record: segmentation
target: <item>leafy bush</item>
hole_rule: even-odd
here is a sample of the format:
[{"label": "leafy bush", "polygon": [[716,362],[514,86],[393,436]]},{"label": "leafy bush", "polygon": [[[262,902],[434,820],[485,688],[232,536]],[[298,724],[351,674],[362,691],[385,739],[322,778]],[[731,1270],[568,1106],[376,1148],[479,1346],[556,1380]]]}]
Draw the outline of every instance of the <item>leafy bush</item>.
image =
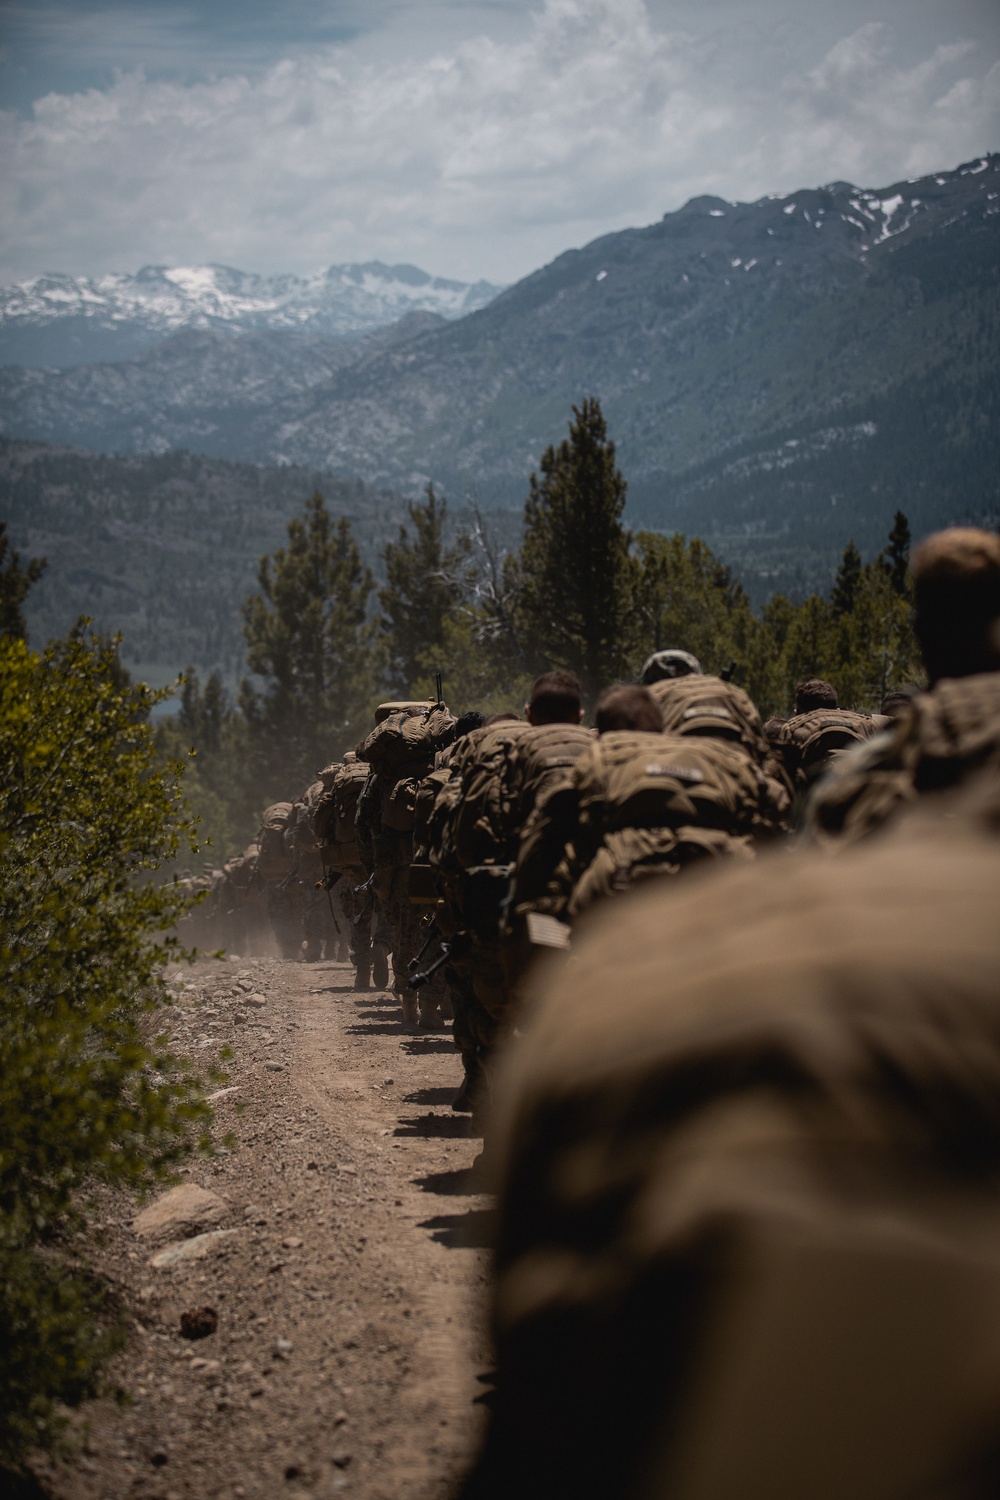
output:
[{"label": "leafy bush", "polygon": [[161,970],[176,945],[167,935],[188,902],[177,886],[153,878],[191,830],[181,797],[178,766],[158,766],[147,717],[158,695],[124,680],[113,644],[76,634],[37,653],[12,635],[0,638],[0,1031],[0,1340],[6,1356],[0,1383],[0,1458],[15,1459],[31,1445],[49,1441],[58,1426],[58,1403],[74,1404],[95,1391],[109,1339],[95,1321],[97,1295],[59,1249],[83,1188],[97,1181],[134,1187],[164,1173],[201,1137],[210,1115],[196,1083],[182,1074],[176,1059],[146,1041],[147,1012],[163,998]]}]

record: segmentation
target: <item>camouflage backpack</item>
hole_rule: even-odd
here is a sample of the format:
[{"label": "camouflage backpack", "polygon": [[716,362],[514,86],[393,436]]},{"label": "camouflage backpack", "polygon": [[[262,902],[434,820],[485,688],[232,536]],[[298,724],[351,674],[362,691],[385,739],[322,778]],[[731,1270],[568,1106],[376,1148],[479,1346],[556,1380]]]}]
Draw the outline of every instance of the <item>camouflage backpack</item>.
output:
[{"label": "camouflage backpack", "polygon": [[758,711],[744,690],[720,678],[692,675],[652,683],[649,689],[661,706],[664,733],[710,737],[740,742],[762,765],[767,755],[768,746]]},{"label": "camouflage backpack", "polygon": [[558,723],[532,727],[530,733],[520,737],[511,749],[509,760],[510,814],[516,820],[518,831],[522,831],[535,806],[557,786],[568,782],[577,763],[594,742],[594,731],[577,724]]},{"label": "camouflage backpack", "polygon": [[871,716],[840,708],[818,708],[794,716],[783,725],[778,738],[786,770],[796,789],[802,791],[818,779],[844,750],[873,737],[879,727]]},{"label": "camouflage backpack", "polygon": [[282,879],[290,873],[294,862],[287,848],[285,836],[293,816],[293,804],[289,802],[278,802],[268,807],[263,814],[257,842],[259,851],[256,870],[262,878],[269,881]]},{"label": "camouflage backpack", "polygon": [[457,866],[465,870],[488,865],[511,863],[516,856],[518,828],[511,821],[513,768],[519,741],[532,733],[532,726],[521,720],[505,720],[467,735],[455,755],[454,765],[460,786],[455,813],[450,825],[453,856]]},{"label": "camouflage backpack", "polygon": [[414,827],[416,799],[419,783],[431,768],[436,753],[452,743],[456,721],[444,705],[437,705],[420,713],[392,713],[358,745],[357,756],[379,774],[382,787],[381,820],[383,829],[398,833],[411,833]]},{"label": "camouflage backpack", "polygon": [[295,855],[319,853],[320,843],[315,830],[315,820],[320,804],[326,793],[325,783],[321,779],[312,783],[300,799],[294,804],[293,813],[286,836],[292,851]]},{"label": "camouflage backpack", "polygon": [[649,875],[675,873],[693,862],[721,856],[753,857],[751,839],[761,787],[761,771],[740,743],[713,738],[622,731],[605,734],[581,760],[577,770],[580,830],[576,848],[577,879],[567,913],[573,918],[600,896],[622,891]]},{"label": "camouflage backpack", "polygon": [[938,681],[934,688],[915,697],[907,714],[885,733],[838,758],[827,777],[815,789],[806,808],[806,828],[812,839],[846,844],[868,836],[925,794],[950,790],[981,774],[985,782],[1000,781],[1000,671]]},{"label": "camouflage backpack", "polygon": [[369,773],[367,764],[352,758],[341,765],[332,783],[318,804],[314,818],[314,830],[322,849],[324,862],[328,868],[343,868],[360,865],[356,839],[355,820],[358,802]]}]

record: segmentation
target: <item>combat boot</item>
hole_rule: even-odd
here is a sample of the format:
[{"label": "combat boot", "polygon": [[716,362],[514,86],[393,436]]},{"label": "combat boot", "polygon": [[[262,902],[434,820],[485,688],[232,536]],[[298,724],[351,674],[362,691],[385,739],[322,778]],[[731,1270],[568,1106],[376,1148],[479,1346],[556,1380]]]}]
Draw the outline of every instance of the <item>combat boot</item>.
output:
[{"label": "combat boot", "polygon": [[409,1029],[416,1029],[418,1025],[420,1016],[420,1008],[417,996],[411,991],[407,989],[399,993],[398,997],[402,1008],[404,1023]]},{"label": "combat boot", "polygon": [[370,984],[370,971],[368,963],[359,963],[356,969],[354,989],[358,991],[368,991]]},{"label": "combat boot", "polygon": [[385,944],[375,943],[372,947],[372,960],[371,971],[374,987],[378,990],[385,990],[388,985],[388,956]]},{"label": "combat boot", "polygon": [[463,1081],[452,1102],[451,1109],[458,1113],[475,1114],[477,1099],[483,1088],[482,1070],[477,1054],[464,1051],[461,1056],[464,1072]]},{"label": "combat boot", "polygon": [[419,1011],[419,1028],[425,1031],[440,1032],[446,1028],[439,1009],[438,1001],[432,998],[421,998],[418,1005]]}]

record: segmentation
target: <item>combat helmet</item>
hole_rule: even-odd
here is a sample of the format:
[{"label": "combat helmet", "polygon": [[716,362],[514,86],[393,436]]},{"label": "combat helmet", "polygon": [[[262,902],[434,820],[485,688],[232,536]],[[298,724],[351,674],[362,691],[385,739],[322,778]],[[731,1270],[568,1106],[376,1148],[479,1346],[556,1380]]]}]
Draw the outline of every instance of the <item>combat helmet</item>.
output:
[{"label": "combat helmet", "polygon": [[703,675],[703,669],[699,661],[693,654],[678,648],[670,648],[655,652],[644,662],[639,679],[640,683],[647,686],[655,682],[691,675]]}]

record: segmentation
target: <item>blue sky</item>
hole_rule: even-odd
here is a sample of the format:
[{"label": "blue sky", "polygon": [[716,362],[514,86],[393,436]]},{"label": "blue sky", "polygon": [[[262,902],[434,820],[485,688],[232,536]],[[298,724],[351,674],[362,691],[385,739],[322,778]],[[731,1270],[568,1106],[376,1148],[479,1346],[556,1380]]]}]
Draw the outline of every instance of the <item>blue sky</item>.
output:
[{"label": "blue sky", "polygon": [[437,274],[511,281],[568,247],[612,230],[656,219],[700,191],[743,199],[844,177],[872,187],[947,166],[1000,146],[1000,7],[995,0],[823,0],[408,0],[210,0],[180,5],[154,0],[55,0],[0,4],[0,282],[56,269],[86,274],[213,260],[258,271],[309,271],[339,260],[410,260]]}]

